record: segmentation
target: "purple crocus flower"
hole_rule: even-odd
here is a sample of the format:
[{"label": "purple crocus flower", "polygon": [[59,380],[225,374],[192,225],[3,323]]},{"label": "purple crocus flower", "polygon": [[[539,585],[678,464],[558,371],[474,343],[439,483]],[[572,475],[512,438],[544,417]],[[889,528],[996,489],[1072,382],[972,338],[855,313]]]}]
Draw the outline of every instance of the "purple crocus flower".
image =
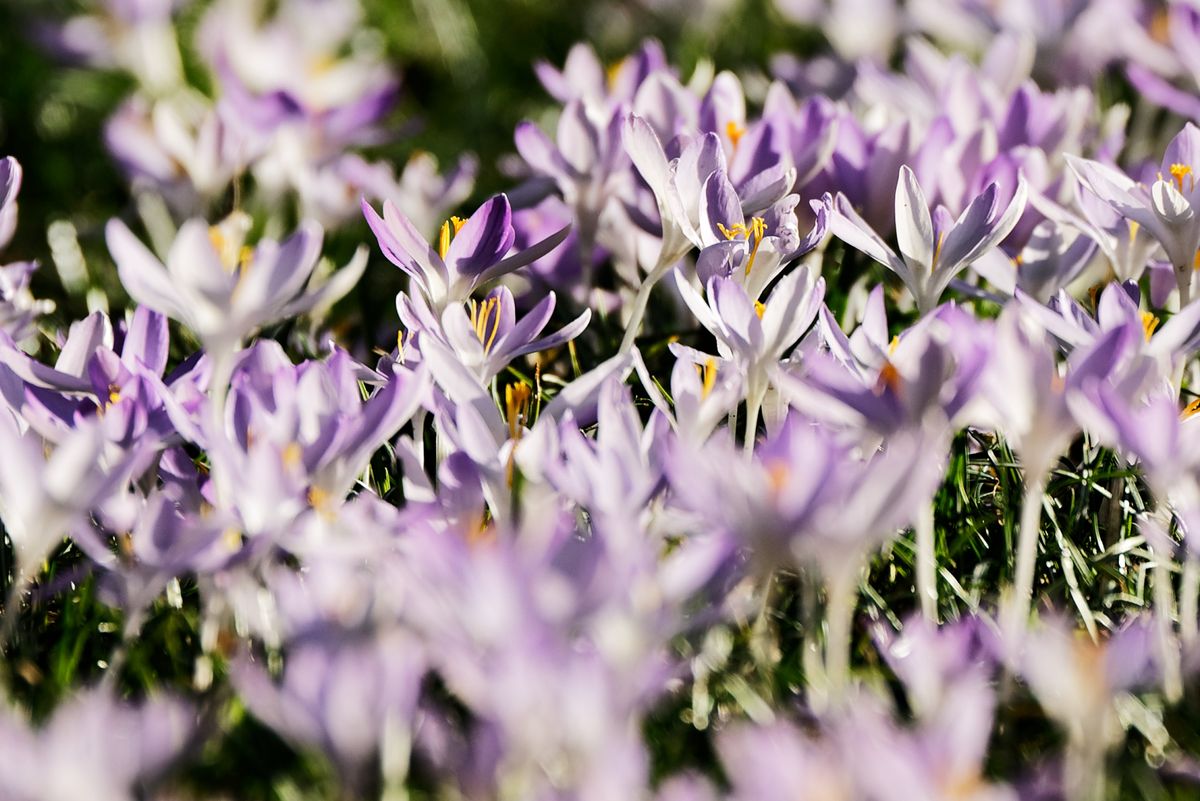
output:
[{"label": "purple crocus flower", "polygon": [[701,200],[699,234],[701,250],[696,263],[697,274],[703,284],[714,276],[730,277],[744,286],[751,300],[756,301],[790,261],[810,251],[822,241],[826,233],[827,215],[824,207],[818,208],[815,226],[802,240],[799,236],[795,211],[799,198],[795,195],[789,195],[775,202],[758,216],[747,218],[743,211],[743,205],[728,176],[721,170],[713,172],[705,183]]},{"label": "purple crocus flower", "polygon": [[1200,170],[1200,130],[1189,122],[1172,140],[1164,152],[1158,179],[1148,188],[1115,169],[1100,163],[1068,155],[1066,159],[1085,188],[1107,203],[1121,216],[1143,227],[1162,247],[1175,270],[1181,306],[1190,302],[1196,252],[1200,249],[1200,213],[1196,210],[1200,200],[1200,192],[1196,186],[1196,170]]},{"label": "purple crocus flower", "polygon": [[385,256],[409,276],[430,307],[439,314],[450,304],[465,302],[479,285],[488,283],[540,258],[556,248],[567,236],[569,226],[518,253],[508,255],[515,239],[511,208],[507,197],[502,194],[487,201],[468,219],[453,218],[442,225],[436,251],[391,201],[385,200],[382,217],[364,200],[362,204],[363,212]]},{"label": "purple crocus flower", "polygon": [[473,372],[481,383],[486,385],[511,362],[518,357],[560,346],[573,339],[585,329],[591,319],[591,310],[587,309],[560,330],[546,336],[540,336],[555,310],[556,296],[553,291],[518,321],[512,291],[502,286],[493,290],[481,301],[470,300],[467,304],[455,303],[447,306],[438,320],[421,295],[411,298],[402,292],[396,300],[401,319],[412,333],[419,334],[418,343],[428,338],[436,338],[443,344],[452,349],[463,365]]},{"label": "purple crocus flower", "polygon": [[[753,447],[760,409],[772,376],[785,352],[794,345],[815,320],[825,289],[824,280],[805,267],[793,270],[778,282],[764,303],[752,300],[740,283],[734,278],[715,276],[709,279],[705,298],[680,273],[676,272],[676,283],[686,303],[699,322],[716,338],[721,360],[732,365],[744,379],[749,414],[745,441],[747,450]],[[696,364],[705,365],[710,357],[693,351],[692,356]]]},{"label": "purple crocus flower", "polygon": [[426,662],[417,641],[400,631],[376,633],[367,636],[337,632],[299,638],[287,648],[281,678],[276,682],[260,663],[244,657],[233,664],[232,679],[252,714],[300,748],[318,748],[331,758],[349,789],[364,788],[370,763],[391,742],[407,741]]},{"label": "purple crocus flower", "polygon": [[997,245],[1011,232],[1024,208],[1027,192],[1024,181],[1020,181],[1013,199],[1005,209],[998,207],[998,187],[993,183],[954,221],[945,207],[939,207],[931,214],[923,192],[911,169],[906,166],[901,168],[896,194],[896,216],[897,236],[902,257],[896,255],[853,209],[843,195],[825,200],[831,207],[829,226],[835,235],[895,272],[905,284],[923,315],[933,309],[952,279],[970,264]]},{"label": "purple crocus flower", "polygon": [[102,801],[129,801],[142,796],[161,779],[189,744],[196,725],[193,713],[184,703],[168,697],[156,697],[135,707],[117,700],[105,690],[93,690],[65,701],[39,728],[7,711],[0,715],[0,745],[9,760],[0,775],[0,795],[13,801],[63,801],[84,796]]},{"label": "purple crocus flower", "polygon": [[125,289],[140,303],[184,323],[195,332],[213,353],[230,352],[248,335],[259,327],[334,301],[352,287],[366,266],[365,254],[361,253],[335,278],[317,288],[306,288],[320,254],[323,230],[310,222],[282,243],[263,239],[253,250],[242,245],[250,220],[233,216],[214,229],[199,219],[188,220],[180,229],[163,265],[118,219],[110,220],[105,233]]},{"label": "purple crocus flower", "polygon": [[[0,414],[0,439],[7,457],[0,461],[0,517],[16,554],[16,566],[11,597],[17,598],[36,574],[45,558],[75,527],[84,523],[88,513],[109,498],[110,494],[129,480],[137,455],[120,454],[115,459],[106,455],[105,438],[98,424],[81,423],[52,450],[32,431],[21,432],[11,414]],[[5,606],[6,626],[16,611]]]},{"label": "purple crocus flower", "polygon": [[1044,303],[1056,292],[1076,280],[1089,265],[1097,247],[1096,241],[1084,233],[1069,237],[1060,225],[1046,220],[1035,228],[1028,242],[1015,258],[1009,259],[1001,249],[990,250],[972,264],[972,268],[997,290],[1005,295],[1011,296],[1017,288]]},{"label": "purple crocus flower", "polygon": [[[54,303],[46,300],[35,300],[29,289],[30,281],[38,266],[35,262],[18,262],[0,266],[0,330],[18,342],[29,337],[37,318],[54,310]],[[18,217],[17,197],[21,187],[23,172],[18,160],[10,156],[0,159],[0,252],[8,245],[14,235]]]},{"label": "purple crocus flower", "polygon": [[555,141],[551,141],[534,123],[525,120],[516,127],[514,139],[518,151],[535,175],[552,180],[573,212],[584,252],[590,251],[601,225],[601,216],[629,182],[628,157],[622,147],[621,134],[626,112],[622,107],[609,110],[577,100],[567,104],[559,117]]},{"label": "purple crocus flower", "polygon": [[1068,744],[1064,767],[1064,784],[1071,797],[1104,798],[1105,757],[1110,747],[1119,742],[1124,732],[1117,717],[1116,700],[1120,693],[1152,682],[1158,671],[1155,664],[1153,627],[1146,616],[1128,621],[1103,641],[1094,641],[1067,620],[1054,617],[1029,633],[1021,661],[1021,674],[1048,715],[1067,731]]}]

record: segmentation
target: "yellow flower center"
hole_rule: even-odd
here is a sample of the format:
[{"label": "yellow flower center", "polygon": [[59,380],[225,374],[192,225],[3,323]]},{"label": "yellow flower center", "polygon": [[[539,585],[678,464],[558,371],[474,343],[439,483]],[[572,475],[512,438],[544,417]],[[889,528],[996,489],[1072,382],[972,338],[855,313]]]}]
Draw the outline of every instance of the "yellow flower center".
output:
[{"label": "yellow flower center", "polygon": [[1149,341],[1152,335],[1160,323],[1160,319],[1156,316],[1149,312],[1145,311],[1141,313],[1141,320],[1146,340]]},{"label": "yellow flower center", "polygon": [[532,388],[527,384],[521,382],[508,385],[505,390],[505,407],[510,439],[519,440],[525,425],[528,421],[532,396]]},{"label": "yellow flower center", "polygon": [[735,121],[731,120],[726,125],[725,131],[733,146],[736,150],[740,140],[746,131],[746,128]]},{"label": "yellow flower center", "polygon": [[745,275],[749,275],[753,266],[759,247],[768,230],[764,219],[760,217],[753,217],[748,225],[739,222],[728,227],[720,223],[717,224],[718,230],[729,241],[742,239],[750,243],[750,252],[745,269]]},{"label": "yellow flower center", "polygon": [[496,339],[501,320],[501,305],[498,297],[493,296],[487,298],[481,303],[477,304],[474,300],[470,300],[470,320],[476,336],[484,348],[485,353],[489,352]]},{"label": "yellow flower center", "polygon": [[456,216],[452,216],[441,226],[438,243],[438,252],[439,256],[443,261],[446,258],[453,235],[457,234],[465,224],[466,220]]},{"label": "yellow flower center", "polygon": [[697,365],[697,371],[701,373],[702,381],[702,398],[707,398],[711,393],[715,385],[718,371],[718,363],[715,358],[709,357],[703,366]]},{"label": "yellow flower center", "polygon": [[893,393],[898,393],[901,385],[901,377],[899,372],[891,361],[885,361],[880,371],[874,390],[876,395],[882,395],[885,390],[889,390]]},{"label": "yellow flower center", "polygon": [[1169,173],[1176,183],[1177,187],[1180,192],[1184,191],[1183,181],[1185,177],[1191,176],[1190,185],[1194,190],[1195,180],[1192,168],[1187,165],[1179,163],[1173,163],[1169,169]]},{"label": "yellow flower center", "polygon": [[1200,412],[1200,397],[1198,397],[1185,406],[1181,413],[1181,419],[1186,420]]},{"label": "yellow flower center", "polygon": [[290,442],[283,450],[281,454],[281,460],[285,468],[291,469],[297,467],[301,464],[303,453],[301,446],[295,442]]}]

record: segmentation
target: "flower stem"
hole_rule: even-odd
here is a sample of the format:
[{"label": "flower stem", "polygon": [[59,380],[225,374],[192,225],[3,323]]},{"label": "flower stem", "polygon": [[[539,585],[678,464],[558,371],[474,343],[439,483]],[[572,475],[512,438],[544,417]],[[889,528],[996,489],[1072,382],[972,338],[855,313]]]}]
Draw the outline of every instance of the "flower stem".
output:
[{"label": "flower stem", "polygon": [[921,505],[915,525],[916,567],[916,588],[923,616],[929,622],[936,623],[938,616],[938,598],[936,573],[937,569],[935,547],[934,507],[931,502]]},{"label": "flower stem", "polygon": [[843,699],[849,685],[853,618],[857,594],[858,570],[856,565],[854,569],[845,569],[827,578],[826,635],[825,663],[826,677],[829,684],[831,702],[838,703]]},{"label": "flower stem", "polygon": [[1189,552],[1183,564],[1179,603],[1180,627],[1181,638],[1185,651],[1195,644],[1198,638],[1198,592],[1200,592],[1200,558]]},{"label": "flower stem", "polygon": [[640,331],[642,321],[647,308],[651,291],[671,267],[671,263],[663,263],[661,256],[659,262],[643,281],[636,295],[624,336],[620,348],[620,353],[627,353],[631,350]]},{"label": "flower stem", "polygon": [[1064,781],[1067,798],[1071,801],[1104,801],[1106,788],[1105,761],[1105,751],[1094,736],[1087,736],[1081,732],[1072,734],[1069,740],[1065,756],[1064,773]]},{"label": "flower stem", "polygon": [[1179,308],[1181,310],[1190,303],[1191,297],[1191,285],[1193,269],[1193,265],[1189,264],[1177,265],[1175,271],[1179,296]]},{"label": "flower stem", "polygon": [[747,415],[745,423],[744,438],[744,451],[748,459],[752,457],[757,436],[758,423],[763,402],[766,392],[766,383],[757,380],[752,382],[748,390],[746,398]]},{"label": "flower stem", "polygon": [[1032,603],[1033,584],[1040,529],[1040,524],[1045,484],[1045,470],[1038,470],[1028,473],[1020,518],[1014,584],[1006,623],[1003,629],[1011,646],[1016,647],[1024,638]]}]

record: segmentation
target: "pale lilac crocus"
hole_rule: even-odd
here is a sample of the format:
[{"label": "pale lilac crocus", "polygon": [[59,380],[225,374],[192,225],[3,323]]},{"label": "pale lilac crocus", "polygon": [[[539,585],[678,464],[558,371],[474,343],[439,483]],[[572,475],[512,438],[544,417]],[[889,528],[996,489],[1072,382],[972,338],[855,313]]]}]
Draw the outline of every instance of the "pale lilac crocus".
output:
[{"label": "pale lilac crocus", "polygon": [[834,235],[887,267],[899,276],[911,294],[921,314],[926,314],[934,308],[950,282],[970,264],[1003,241],[1013,229],[1025,207],[1027,190],[1024,180],[1019,180],[1016,192],[1006,208],[1001,208],[996,184],[989,185],[955,221],[944,207],[938,207],[932,214],[923,192],[912,170],[904,165],[896,191],[896,228],[900,252],[899,256],[867,225],[841,194],[826,201],[831,207],[829,226]]},{"label": "pale lilac crocus", "polygon": [[6,756],[5,770],[0,771],[0,796],[13,801],[65,801],[85,797],[103,801],[129,801],[144,796],[162,780],[191,743],[197,726],[196,715],[184,702],[165,696],[153,697],[135,706],[115,698],[109,691],[103,689],[87,691],[62,703],[45,722],[38,727],[8,711],[0,712],[0,748]]},{"label": "pale lilac crocus", "polygon": [[54,548],[78,526],[86,523],[87,515],[127,481],[137,461],[135,455],[121,454],[114,458],[106,454],[106,440],[98,424],[82,423],[52,450],[31,430],[21,431],[10,413],[0,413],[0,438],[6,458],[0,461],[0,516],[15,554],[14,576],[3,612],[3,627],[0,633],[0,647],[4,644],[16,623],[20,598]]},{"label": "pale lilac crocus", "polygon": [[1175,271],[1181,307],[1190,301],[1197,252],[1200,248],[1200,215],[1197,211],[1200,195],[1197,188],[1196,171],[1200,169],[1200,130],[1188,122],[1169,144],[1164,153],[1158,178],[1149,188],[1114,168],[1101,163],[1067,155],[1067,161],[1084,187],[1109,205],[1121,216],[1144,227],[1147,233],[1161,245]]},{"label": "pale lilac crocus", "polygon": [[587,326],[591,317],[591,309],[586,309],[573,320],[553,333],[541,336],[555,309],[556,295],[552,291],[521,318],[517,319],[513,294],[507,287],[501,286],[491,291],[484,299],[448,305],[438,320],[420,295],[411,298],[403,293],[396,300],[401,319],[411,332],[419,334],[418,341],[434,337],[452,349],[464,365],[475,374],[481,384],[486,385],[510,363],[521,356],[561,346],[578,336]]},{"label": "pale lilac crocus", "polygon": [[678,157],[669,160],[657,133],[648,121],[636,114],[629,117],[623,129],[623,141],[633,164],[653,193],[658,207],[661,229],[661,243],[656,261],[644,279],[632,309],[622,350],[627,352],[632,348],[654,285],[682,258],[695,246],[701,246],[699,230],[702,198],[706,181],[714,172],[725,169],[725,159],[720,140],[716,134],[709,133],[693,138],[684,145]]},{"label": "pale lilac crocus", "polygon": [[362,209],[384,255],[407,274],[432,309],[439,314],[450,304],[466,302],[476,288],[510,273],[540,258],[556,248],[567,237],[569,225],[520,252],[508,256],[515,239],[511,207],[507,197],[502,194],[487,201],[467,219],[453,218],[442,225],[435,250],[406,216],[389,200],[384,200],[382,217],[363,199]]},{"label": "pale lilac crocus", "polygon": [[124,288],[140,303],[186,324],[204,343],[214,358],[234,351],[246,336],[263,326],[334,301],[352,287],[366,266],[365,253],[361,251],[335,278],[316,288],[307,287],[319,257],[324,233],[316,223],[304,223],[296,233],[282,242],[262,240],[252,249],[244,245],[249,219],[235,215],[214,228],[198,218],[187,221],[180,229],[168,253],[165,265],[146,248],[119,219],[110,220],[105,232]]},{"label": "pale lilac crocus", "polygon": [[1123,733],[1116,706],[1119,694],[1153,682],[1159,671],[1155,662],[1153,628],[1146,616],[1133,618],[1102,641],[1095,641],[1074,627],[1073,622],[1060,618],[1050,618],[1028,634],[1021,657],[1020,672],[1045,712],[1067,732],[1067,746],[1063,775],[1066,797],[1084,800],[1105,798],[1106,773],[1105,758],[1110,748],[1121,740]]},{"label": "pale lilac crocus", "polygon": [[1022,461],[1025,480],[1025,493],[1019,527],[1014,584],[1001,620],[1006,637],[1016,642],[1028,624],[1045,483],[1053,466],[1080,430],[1067,399],[1093,382],[1107,379],[1120,359],[1127,353],[1133,334],[1128,327],[1119,327],[1105,333],[1085,348],[1074,351],[1064,366],[1057,362],[1055,350],[1045,333],[1015,306],[1006,307],[995,327],[994,344],[973,412],[976,420],[1002,432]]},{"label": "pale lilac crocus", "polygon": [[1005,296],[1011,296],[1017,288],[1044,303],[1056,292],[1078,279],[1089,265],[1098,245],[1090,236],[1083,234],[1069,235],[1061,225],[1045,220],[1035,228],[1029,240],[1016,257],[1010,258],[1001,250],[995,249],[986,253],[971,265],[975,272],[987,279],[988,283]]},{"label": "pale lilac crocus", "polygon": [[[740,283],[733,278],[718,276],[710,277],[703,297],[680,272],[676,272],[676,284],[688,307],[701,325],[715,336],[721,360],[729,363],[744,377],[748,415],[745,442],[747,452],[752,449],[756,437],[759,413],[773,373],[786,351],[796,343],[816,318],[825,290],[824,280],[804,266],[787,274],[777,283],[764,303],[752,300]],[[697,363],[706,364],[708,356],[696,353],[694,357]]]}]

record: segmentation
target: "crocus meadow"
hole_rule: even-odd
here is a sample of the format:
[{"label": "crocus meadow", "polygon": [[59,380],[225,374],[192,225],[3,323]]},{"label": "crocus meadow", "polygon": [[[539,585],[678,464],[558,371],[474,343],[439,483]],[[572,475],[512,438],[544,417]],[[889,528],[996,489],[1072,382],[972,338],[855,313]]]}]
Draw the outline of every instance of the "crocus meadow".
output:
[{"label": "crocus meadow", "polygon": [[[647,18],[676,38],[607,34],[549,53],[474,21],[475,3],[413,3],[388,11],[359,0],[84,0],[25,7],[9,36],[40,52],[62,85],[107,86],[90,139],[106,154],[111,187],[80,186],[78,206],[47,209],[56,126],[79,109],[53,106],[34,122],[0,109],[0,155],[10,128],[34,125],[47,142],[0,159],[0,701],[0,799],[447,799],[621,801],[1168,799],[1200,797],[1200,84],[1200,9],[1187,1],[776,0],[756,3],[591,2],[587,20]],[[540,93],[487,123],[503,158],[417,149],[454,126],[396,52],[396,38],[428,24],[426,46],[482,83],[466,103],[499,115],[505,76],[490,71],[480,41],[514,50]],[[695,46],[752,17],[737,36],[763,35],[754,64],[695,55]]]}]

